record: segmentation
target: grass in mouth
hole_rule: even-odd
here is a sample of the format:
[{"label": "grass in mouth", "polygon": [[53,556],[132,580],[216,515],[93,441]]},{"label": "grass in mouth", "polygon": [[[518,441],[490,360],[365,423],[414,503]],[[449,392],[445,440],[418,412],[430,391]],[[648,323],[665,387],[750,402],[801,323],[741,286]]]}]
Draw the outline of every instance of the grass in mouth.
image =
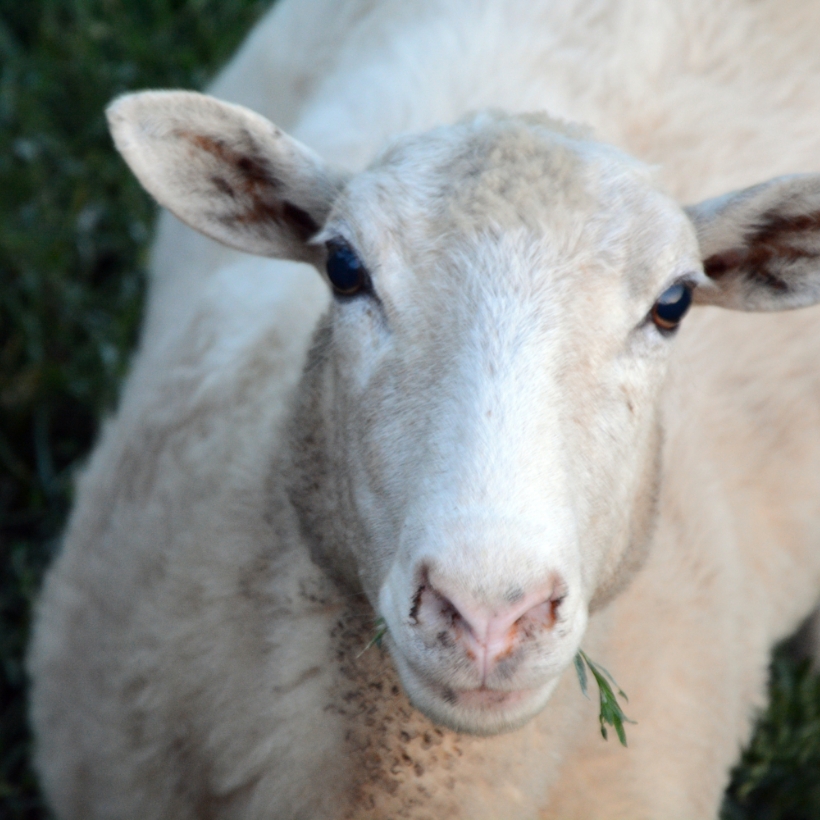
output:
[{"label": "grass in mouth", "polygon": [[[617,700],[617,695],[628,702],[628,698],[624,691],[620,689],[611,674],[601,666],[593,662],[580,648],[574,659],[575,667],[582,693],[588,698],[588,680],[586,668],[588,667],[598,685],[600,705],[599,717],[601,734],[604,739],[608,738],[607,726],[613,727],[622,745],[627,747],[626,733],[623,723],[636,723],[626,716]],[[614,684],[617,694],[612,688]]]},{"label": "grass in mouth", "polygon": [[388,629],[385,619],[383,617],[379,617],[374,624],[374,633],[366,645],[357,656],[357,658],[362,656],[366,652],[374,645],[381,648],[383,639],[387,633]]}]

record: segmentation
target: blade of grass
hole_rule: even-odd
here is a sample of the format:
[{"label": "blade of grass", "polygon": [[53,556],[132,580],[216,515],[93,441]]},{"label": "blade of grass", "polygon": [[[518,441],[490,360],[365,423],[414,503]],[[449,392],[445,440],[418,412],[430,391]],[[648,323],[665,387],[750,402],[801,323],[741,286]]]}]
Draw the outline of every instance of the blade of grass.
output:
[{"label": "blade of grass", "polygon": [[601,734],[604,739],[608,739],[607,725],[614,728],[621,744],[626,747],[627,743],[624,723],[636,723],[625,715],[610,684],[614,685],[618,695],[628,702],[628,697],[608,671],[591,660],[580,648],[574,661],[582,693],[587,697],[587,678],[585,666],[589,668],[598,686],[600,707],[599,718]]},{"label": "blade of grass", "polygon": [[359,658],[373,646],[381,647],[382,641],[388,630],[385,618],[381,617],[375,621],[374,628],[374,633],[366,645],[356,657]]}]

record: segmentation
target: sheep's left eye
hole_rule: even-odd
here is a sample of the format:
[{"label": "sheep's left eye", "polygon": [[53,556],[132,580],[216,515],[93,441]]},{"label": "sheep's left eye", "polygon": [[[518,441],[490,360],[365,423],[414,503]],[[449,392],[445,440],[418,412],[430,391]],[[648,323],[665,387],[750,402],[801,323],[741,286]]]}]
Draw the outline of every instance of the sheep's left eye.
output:
[{"label": "sheep's left eye", "polygon": [[651,313],[652,320],[659,329],[670,331],[676,328],[688,310],[692,297],[691,288],[682,284],[676,284],[664,291],[653,307]]}]

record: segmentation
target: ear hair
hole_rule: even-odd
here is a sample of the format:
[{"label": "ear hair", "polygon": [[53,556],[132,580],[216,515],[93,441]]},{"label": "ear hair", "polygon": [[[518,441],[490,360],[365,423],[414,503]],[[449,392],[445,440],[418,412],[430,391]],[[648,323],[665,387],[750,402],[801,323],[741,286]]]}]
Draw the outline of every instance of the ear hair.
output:
[{"label": "ear hair", "polygon": [[309,239],[319,232],[348,176],[327,166],[319,157],[256,113],[194,92],[147,92],[119,97],[106,110],[115,144],[144,187],[161,203],[186,223],[214,239],[248,253],[319,263],[324,251],[309,244]]},{"label": "ear hair", "polygon": [[744,310],[772,310],[801,307],[820,301],[820,175],[795,175],[777,178],[765,183],[704,202],[686,209],[696,229],[703,259],[704,269],[712,284],[696,289],[696,302]]}]

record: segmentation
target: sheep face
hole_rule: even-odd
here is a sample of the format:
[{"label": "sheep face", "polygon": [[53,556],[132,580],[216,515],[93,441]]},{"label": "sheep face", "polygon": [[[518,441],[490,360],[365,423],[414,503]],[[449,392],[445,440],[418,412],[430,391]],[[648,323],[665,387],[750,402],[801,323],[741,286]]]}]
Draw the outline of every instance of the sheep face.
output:
[{"label": "sheep face", "polygon": [[388,628],[391,651],[409,696],[432,719],[460,730],[486,734],[517,727],[540,710],[579,647],[589,614],[617,593],[641,565],[651,537],[662,435],[659,406],[676,325],[690,299],[744,310],[795,307],[820,300],[816,259],[820,250],[820,184],[817,177],[784,178],[685,210],[658,189],[646,167],[578,131],[540,116],[479,115],[453,126],[397,141],[364,172],[353,177],[338,172],[252,112],[193,94],[152,92],[115,102],[109,113],[116,144],[149,191],[180,217],[214,238],[251,252],[312,262],[337,293],[316,335],[294,412],[286,482],[314,560],[345,584],[364,591]]},{"label": "sheep face", "polygon": [[[702,276],[694,232],[680,207],[655,189],[650,176],[638,163],[541,118],[507,118],[484,115],[447,129],[400,141],[346,187],[316,242],[328,248],[328,272],[339,290],[317,340],[293,431],[297,478],[290,491],[320,562],[354,585],[359,580],[388,627],[393,656],[413,702],[439,722],[482,734],[517,726],[539,710],[578,649],[589,611],[612,596],[641,564],[651,526],[661,431],[656,411],[673,334],[658,327],[650,316],[655,301],[676,282],[695,284]],[[324,465],[317,470],[317,441]]]}]

